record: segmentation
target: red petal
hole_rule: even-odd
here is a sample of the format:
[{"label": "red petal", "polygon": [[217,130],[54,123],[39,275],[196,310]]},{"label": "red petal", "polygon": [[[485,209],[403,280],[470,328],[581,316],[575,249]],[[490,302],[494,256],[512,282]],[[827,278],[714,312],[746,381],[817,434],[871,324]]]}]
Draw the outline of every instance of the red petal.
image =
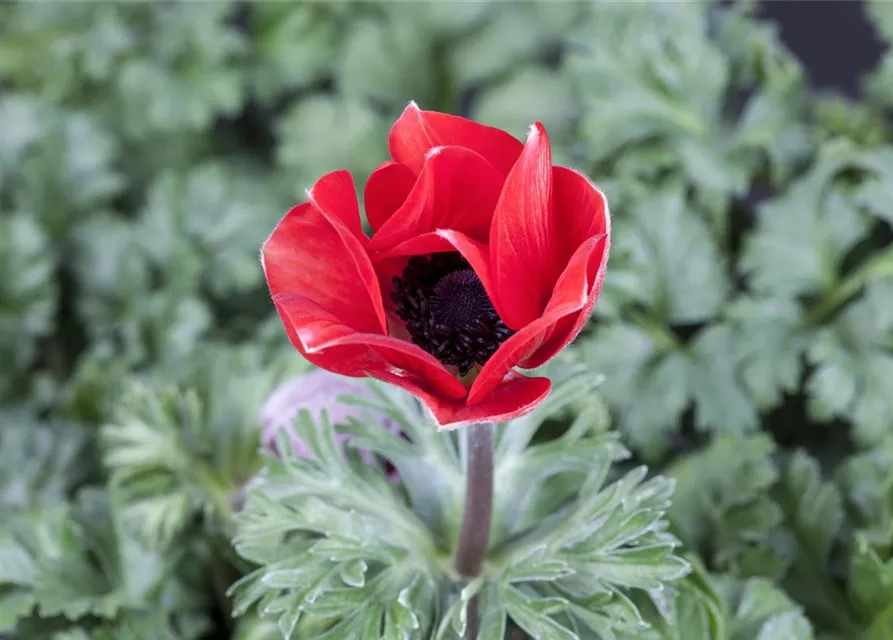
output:
[{"label": "red petal", "polygon": [[473,383],[468,395],[467,404],[474,405],[486,401],[488,396],[497,389],[516,364],[533,353],[542,343],[544,335],[550,326],[565,316],[577,310],[568,308],[559,310],[554,313],[538,319],[513,335],[501,345],[494,355],[487,361]]},{"label": "red petal", "polygon": [[431,152],[417,181],[403,205],[383,225],[370,241],[369,252],[384,252],[399,244],[422,234],[443,229],[457,230],[476,240],[486,241],[494,208],[498,197],[502,181],[495,169],[477,153],[460,147],[442,147]]},{"label": "red petal", "polygon": [[511,373],[503,380],[502,384],[487,397],[484,402],[471,406],[458,402],[445,401],[439,397],[415,390],[402,385],[400,380],[388,380],[392,383],[406,388],[420,398],[441,430],[450,430],[480,422],[499,422],[512,419],[527,413],[535,408],[546,399],[551,389],[551,383],[547,377],[529,377],[516,373]]},{"label": "red petal", "polygon": [[553,200],[556,218],[561,229],[566,229],[564,251],[570,258],[568,265],[560,277],[546,311],[584,294],[588,300],[580,311],[561,320],[552,327],[544,338],[544,344],[533,354],[518,364],[524,368],[535,368],[545,363],[575,338],[590,316],[601,287],[607,265],[610,243],[610,216],[608,204],[600,190],[585,177],[569,169],[555,166],[553,173],[554,185]]},{"label": "red petal", "polygon": [[385,335],[356,332],[310,300],[298,295],[284,295],[273,298],[276,308],[284,322],[291,342],[309,361],[325,369],[344,375],[355,377],[367,376],[388,381],[400,380],[404,388],[411,388],[446,401],[459,401],[467,395],[465,387],[432,356],[413,344]]},{"label": "red petal", "polygon": [[564,242],[562,251],[565,261],[569,260],[581,244],[590,238],[607,233],[609,226],[609,213],[607,200],[604,195],[588,178],[568,168],[557,166],[553,168],[553,209],[557,228],[561,230],[559,235]]},{"label": "red petal", "polygon": [[[571,326],[582,325],[581,310],[587,318],[600,288],[607,256],[607,235],[589,240],[576,252],[559,280],[555,293],[542,316],[526,326],[506,340],[482,368],[471,387],[467,403],[472,405],[486,400],[487,395],[497,388],[501,381],[517,365],[523,361],[527,367],[536,358],[543,359],[539,354],[553,356],[563,344],[556,345],[556,327],[560,327],[566,319],[571,318]],[[565,330],[563,337],[570,338]]]},{"label": "red petal", "polygon": [[308,199],[328,220],[338,222],[351,232],[363,245],[368,240],[362,230],[355,185],[352,175],[347,171],[341,170],[324,175],[307,192]]},{"label": "red petal", "polygon": [[366,184],[364,192],[364,202],[366,217],[374,232],[378,231],[384,224],[404,203],[416,180],[416,174],[406,166],[396,162],[387,162],[378,167],[370,176]]},{"label": "red petal", "polygon": [[538,123],[532,127],[523,152],[507,178],[494,213],[490,234],[490,267],[498,299],[494,301],[497,310],[509,328],[518,329],[539,318],[550,297],[556,280],[564,264],[560,254],[561,244],[553,213],[551,152],[548,137],[542,125]]},{"label": "red petal", "polygon": [[274,298],[283,294],[297,294],[311,301],[354,330],[375,333],[385,333],[387,326],[378,281],[369,258],[357,237],[334,217],[329,218],[309,202],[294,207],[285,215],[262,247],[262,263],[269,288]]},{"label": "red petal", "polygon": [[[585,302],[580,310],[561,319],[548,330],[542,340],[543,344],[531,355],[519,363],[522,368],[533,369],[547,362],[572,341],[576,337],[590,317],[599,294],[606,270],[609,252],[610,238],[609,233],[591,239],[579,247],[556,286],[555,292],[547,307],[546,314],[581,296],[585,296]],[[585,278],[580,277],[585,274]]]},{"label": "red petal", "polygon": [[522,150],[521,142],[504,131],[453,115],[430,111],[421,111],[413,101],[404,111],[392,127],[389,137],[390,154],[394,160],[406,165],[417,173],[421,171],[430,148],[441,146],[459,146],[475,151],[485,158],[503,175],[509,172]]}]

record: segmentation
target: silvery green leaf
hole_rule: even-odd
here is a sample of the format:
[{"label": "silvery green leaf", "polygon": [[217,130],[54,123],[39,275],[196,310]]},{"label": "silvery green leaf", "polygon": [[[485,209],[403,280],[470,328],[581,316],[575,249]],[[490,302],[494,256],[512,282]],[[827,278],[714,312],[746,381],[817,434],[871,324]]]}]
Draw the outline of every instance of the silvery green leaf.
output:
[{"label": "silvery green leaf", "polygon": [[781,400],[784,393],[793,393],[799,388],[803,368],[802,355],[808,346],[809,336],[803,325],[803,311],[796,301],[785,296],[766,297],[744,296],[733,301],[727,309],[738,341],[738,354],[741,377],[756,406],[762,409],[776,406]]},{"label": "silvery green leaf", "polygon": [[798,451],[788,462],[783,470],[780,480],[783,486],[783,494],[786,501],[786,512],[793,528],[805,543],[802,552],[809,555],[811,562],[823,563],[827,561],[833,541],[840,531],[844,516],[839,490],[832,484],[823,481],[818,463],[802,451]]},{"label": "silvery green leaf", "polygon": [[4,395],[6,388],[15,385],[16,377],[29,367],[37,354],[37,340],[55,330],[55,320],[57,284],[53,276],[56,265],[56,257],[45,234],[38,223],[31,217],[23,213],[0,216],[0,270],[16,277],[5,277],[0,282],[0,359],[4,364],[0,377],[0,396]]},{"label": "silvery green leaf", "polygon": [[195,514],[204,513],[211,523],[228,517],[241,500],[242,484],[260,468],[258,427],[260,403],[273,387],[275,372],[261,369],[256,352],[247,349],[227,351],[202,349],[190,363],[179,368],[183,385],[134,383],[130,385],[111,421],[101,431],[105,463],[111,474],[111,485],[129,525],[134,526],[145,540],[155,547],[168,545]]},{"label": "silvery green leaf", "polygon": [[869,445],[879,441],[888,433],[889,422],[887,418],[892,406],[890,397],[883,382],[893,371],[893,358],[888,351],[888,336],[893,324],[893,309],[889,297],[893,284],[889,277],[868,284],[862,297],[852,302],[837,316],[832,324],[818,331],[807,352],[807,357],[814,367],[806,386],[810,399],[810,414],[823,422],[837,416],[850,417],[855,424],[857,441]]},{"label": "silvery green leaf", "polygon": [[436,84],[440,79],[429,71],[435,66],[434,34],[429,31],[429,27],[418,19],[418,12],[422,9],[413,4],[403,6],[395,5],[387,6],[383,14],[354,20],[348,29],[338,53],[337,71],[345,96],[388,106],[392,110],[398,112],[413,99],[424,105],[436,96]]},{"label": "silvery green leaf", "polygon": [[793,640],[813,640],[813,634],[811,625],[805,616],[799,612],[787,612],[774,617],[765,622],[761,628],[756,640],[772,640],[776,638],[783,638]]},{"label": "silvery green leaf", "polygon": [[283,91],[307,85],[318,79],[331,69],[339,39],[342,33],[342,22],[328,6],[321,4],[256,3],[249,6],[251,20],[255,27],[253,59],[249,81],[253,84],[260,95],[268,99],[273,99]]},{"label": "silvery green leaf", "polygon": [[711,550],[714,555],[713,560],[719,567],[734,566],[744,562],[753,545],[764,546],[769,542],[769,536],[783,520],[783,509],[769,494],[781,474],[771,456],[775,451],[775,444],[767,437],[760,435],[746,437],[726,436],[716,439],[706,449],[679,459],[668,470],[677,483],[669,513],[674,529],[691,550]]},{"label": "silvery green leaf", "polygon": [[[572,86],[566,77],[547,68],[536,66],[525,66],[513,73],[505,80],[490,87],[475,99],[473,116],[475,120],[510,132],[520,138],[532,123],[542,121],[552,140],[560,140],[567,132],[577,111]],[[553,161],[558,164],[562,159],[553,157]]]},{"label": "silvery green leaf", "polygon": [[472,87],[501,74],[547,52],[550,46],[555,46],[565,38],[569,28],[581,15],[583,6],[572,3],[551,4],[532,2],[530,3],[493,5],[483,21],[453,43],[448,53],[447,61],[456,83],[461,88]]},{"label": "silvery green leaf", "polygon": [[715,239],[708,226],[689,210],[693,205],[686,200],[678,185],[671,185],[656,192],[648,199],[637,202],[633,210],[635,223],[626,226],[631,233],[618,239],[618,249],[625,252],[633,264],[623,267],[640,276],[637,287],[643,297],[641,301],[656,311],[656,316],[674,324],[686,324],[704,320],[715,315],[726,299],[729,289],[729,283]]},{"label": "silvery green leaf", "polygon": [[302,197],[304,190],[309,189],[319,177],[331,171],[346,169],[354,175],[358,189],[362,189],[366,178],[381,161],[387,149],[386,142],[389,123],[365,103],[352,99],[331,97],[320,93],[299,101],[277,122],[279,137],[277,156],[282,166],[293,174],[294,195]]},{"label": "silvery green leaf", "polygon": [[47,424],[39,422],[26,412],[0,412],[0,510],[23,509],[36,504],[57,504],[64,501],[69,492],[77,486],[88,472],[88,432],[79,425],[61,422]]},{"label": "silvery green leaf", "polygon": [[872,620],[885,617],[893,590],[893,562],[883,557],[866,536],[857,533],[850,563],[848,592],[854,604],[865,619]]},{"label": "silvery green leaf", "polygon": [[[728,608],[733,615],[730,627],[730,636],[735,639],[757,638],[769,622],[776,621],[768,627],[772,629],[775,624],[796,630],[802,630],[802,615],[800,607],[782,590],[775,586],[771,581],[761,578],[752,578],[742,581],[727,577],[719,581],[718,585]],[[803,637],[812,638],[808,622],[806,629],[810,634]]]},{"label": "silvery green leaf", "polygon": [[526,556],[516,560],[504,575],[506,583],[519,582],[552,581],[570,575],[574,573],[566,561],[549,558],[547,547],[543,545],[535,548]]},{"label": "silvery green leaf", "polygon": [[638,637],[657,640],[711,640],[715,638],[728,638],[728,633],[725,606],[710,579],[706,571],[696,557],[690,555],[686,558],[693,564],[693,572],[683,580],[676,582],[672,586],[637,594],[635,600],[650,628],[646,631],[641,630],[629,635],[620,636],[631,639]]},{"label": "silvery green leaf", "polygon": [[550,616],[562,604],[528,597],[523,593],[512,587],[507,587],[502,594],[506,610],[512,620],[534,638],[538,640],[579,640],[579,636],[571,630],[557,622]]},{"label": "silvery green leaf", "polygon": [[498,589],[494,587],[490,587],[485,594],[486,607],[483,612],[481,618],[478,633],[476,640],[503,640],[505,634],[507,623],[507,615],[498,594]]}]

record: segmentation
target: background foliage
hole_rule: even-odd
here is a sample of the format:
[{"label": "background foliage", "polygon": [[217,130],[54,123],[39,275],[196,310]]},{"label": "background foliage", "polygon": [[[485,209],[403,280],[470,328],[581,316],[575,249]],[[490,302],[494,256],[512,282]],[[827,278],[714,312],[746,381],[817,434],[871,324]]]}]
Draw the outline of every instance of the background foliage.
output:
[{"label": "background foliage", "polygon": [[[606,190],[613,208],[615,236],[610,268],[596,316],[566,356],[586,372],[605,374],[599,391],[553,415],[536,436],[548,441],[585,416],[597,427],[592,443],[623,474],[646,462],[656,484],[639,489],[647,516],[663,512],[660,473],[676,481],[667,517],[693,572],[655,592],[673,573],[669,559],[654,583],[613,574],[588,619],[577,604],[550,618],[556,599],[522,580],[572,569],[580,558],[506,566],[508,588],[485,596],[537,638],[893,639],[893,137],[893,47],[864,79],[860,100],[812,92],[801,64],[784,46],[774,25],[755,18],[749,3],[540,3],[3,3],[0,12],[0,639],[281,638],[277,618],[295,597],[288,574],[263,575],[270,618],[258,619],[250,579],[233,593],[245,616],[232,621],[229,586],[275,559],[262,543],[280,508],[309,509],[306,495],[253,500],[239,521],[248,483],[266,463],[270,474],[298,474],[309,487],[318,470],[258,457],[259,405],[276,383],[305,368],[287,344],[267,297],[257,255],[273,224],[318,176],[337,167],[353,170],[358,183],[385,157],[388,126],[411,98],[427,109],[460,113],[521,135],[532,120],[545,122],[557,160],[587,172]],[[876,0],[865,8],[885,45],[893,43],[893,3]],[[381,613],[398,635],[426,625],[397,610]],[[555,481],[540,498],[545,513],[573,492]],[[436,602],[433,595],[401,573],[413,602]],[[630,460],[603,439],[608,414]],[[340,568],[346,585],[363,588],[359,563]],[[402,549],[427,549],[409,527]],[[390,569],[374,578],[392,590]]]}]

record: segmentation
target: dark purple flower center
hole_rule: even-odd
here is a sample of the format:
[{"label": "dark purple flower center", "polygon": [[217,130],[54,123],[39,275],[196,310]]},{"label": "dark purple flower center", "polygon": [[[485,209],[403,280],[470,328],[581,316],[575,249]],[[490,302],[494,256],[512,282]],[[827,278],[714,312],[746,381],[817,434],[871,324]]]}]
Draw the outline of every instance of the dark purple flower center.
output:
[{"label": "dark purple flower center", "polygon": [[483,365],[506,339],[514,333],[504,323],[495,310],[479,278],[460,254],[453,252],[411,257],[399,277],[393,278],[394,288],[392,298],[395,304],[395,313],[405,323],[413,342],[445,364],[456,366],[463,377],[476,365]]}]

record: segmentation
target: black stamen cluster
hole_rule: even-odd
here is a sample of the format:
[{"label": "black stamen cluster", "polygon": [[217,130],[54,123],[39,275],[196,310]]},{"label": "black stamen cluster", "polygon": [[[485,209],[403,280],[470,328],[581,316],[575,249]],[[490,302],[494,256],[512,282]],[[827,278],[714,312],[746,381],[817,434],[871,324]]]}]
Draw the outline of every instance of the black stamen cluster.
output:
[{"label": "black stamen cluster", "polygon": [[501,343],[514,333],[504,323],[495,310],[480,280],[460,253],[450,252],[410,258],[400,277],[393,277],[394,291],[391,297],[395,304],[395,313],[405,323],[413,342],[445,364],[456,366],[463,377],[477,364],[483,365],[495,352]]}]

